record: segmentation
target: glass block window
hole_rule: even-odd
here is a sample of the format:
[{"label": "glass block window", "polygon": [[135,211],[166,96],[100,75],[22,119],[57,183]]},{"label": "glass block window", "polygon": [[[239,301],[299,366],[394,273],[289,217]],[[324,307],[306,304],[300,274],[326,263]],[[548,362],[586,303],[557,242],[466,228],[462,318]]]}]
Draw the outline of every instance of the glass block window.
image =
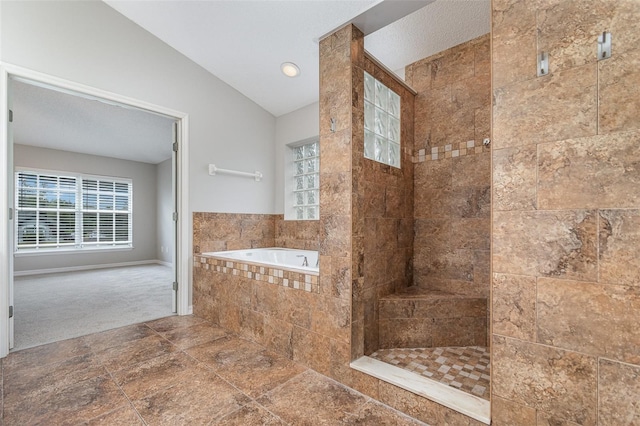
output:
[{"label": "glass block window", "polygon": [[365,99],[364,124],[365,128],[364,147],[364,157],[371,159],[400,169],[400,96],[365,71],[364,76]]},{"label": "glass block window", "polygon": [[314,220],[319,219],[319,143],[316,141],[307,144],[296,146],[292,148],[293,158],[293,208],[295,212],[294,218],[297,220]]},{"label": "glass block window", "polygon": [[15,188],[16,192],[15,203],[16,218],[15,225],[15,252],[46,249],[51,250],[80,250],[88,248],[119,248],[132,246],[132,181],[127,179],[95,177],[63,173],[45,173],[24,170],[16,172]]}]

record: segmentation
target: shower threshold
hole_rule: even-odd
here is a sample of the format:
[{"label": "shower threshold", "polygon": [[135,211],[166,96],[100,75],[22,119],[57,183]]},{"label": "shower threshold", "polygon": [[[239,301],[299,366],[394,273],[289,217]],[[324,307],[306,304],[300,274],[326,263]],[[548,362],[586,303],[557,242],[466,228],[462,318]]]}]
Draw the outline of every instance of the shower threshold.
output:
[{"label": "shower threshold", "polygon": [[490,421],[490,402],[484,399],[415,373],[392,365],[367,356],[364,356],[350,363],[351,368],[362,372],[426,398],[488,425]]}]

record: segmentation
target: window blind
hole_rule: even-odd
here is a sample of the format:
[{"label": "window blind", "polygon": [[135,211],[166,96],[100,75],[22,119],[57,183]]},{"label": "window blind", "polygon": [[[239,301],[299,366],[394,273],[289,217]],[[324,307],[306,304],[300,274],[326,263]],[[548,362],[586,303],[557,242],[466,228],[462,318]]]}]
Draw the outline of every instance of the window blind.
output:
[{"label": "window blind", "polygon": [[18,171],[16,175],[16,215],[15,246],[17,251],[45,249],[72,249],[120,247],[132,247],[132,183],[129,179],[46,173],[40,173],[32,171]]}]

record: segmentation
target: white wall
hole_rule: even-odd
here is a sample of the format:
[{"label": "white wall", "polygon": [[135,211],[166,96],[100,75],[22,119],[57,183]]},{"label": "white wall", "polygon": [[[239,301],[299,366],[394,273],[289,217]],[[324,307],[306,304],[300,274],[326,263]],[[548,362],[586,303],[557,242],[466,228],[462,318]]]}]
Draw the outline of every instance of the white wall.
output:
[{"label": "white wall", "polygon": [[157,199],[157,233],[156,258],[164,262],[173,262],[173,257],[175,250],[175,239],[172,215],[175,206],[172,189],[172,158],[156,165]]},{"label": "white wall", "polygon": [[46,269],[93,265],[100,265],[136,261],[155,260],[157,240],[156,235],[157,182],[156,165],[152,164],[116,159],[16,144],[14,146],[14,163],[16,167],[23,167],[57,171],[65,171],[133,179],[133,249],[124,251],[76,252],[72,254],[22,255],[15,256],[14,267],[16,272]]},{"label": "white wall", "polygon": [[[275,118],[250,100],[102,2],[96,1],[73,1],[17,2],[0,1],[0,60],[23,67],[187,113],[190,120],[190,211],[274,213],[275,154],[274,150]],[[208,177],[207,163],[214,163],[222,168],[262,171],[264,180],[258,183],[251,179],[225,176]]]},{"label": "white wall", "polygon": [[319,103],[315,103],[276,118],[275,168],[276,172],[275,187],[275,213],[280,214],[284,213],[284,201],[285,157],[288,144],[319,136]]}]

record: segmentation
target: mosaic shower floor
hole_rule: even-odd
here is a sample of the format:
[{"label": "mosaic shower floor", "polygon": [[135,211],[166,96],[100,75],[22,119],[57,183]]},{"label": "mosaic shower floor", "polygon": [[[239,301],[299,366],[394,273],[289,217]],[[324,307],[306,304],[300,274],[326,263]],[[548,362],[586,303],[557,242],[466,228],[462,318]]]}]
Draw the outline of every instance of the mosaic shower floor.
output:
[{"label": "mosaic shower floor", "polygon": [[380,349],[369,356],[380,361],[405,369],[482,398],[489,401],[490,389],[490,355],[486,347],[471,346],[471,347],[406,348]]}]

